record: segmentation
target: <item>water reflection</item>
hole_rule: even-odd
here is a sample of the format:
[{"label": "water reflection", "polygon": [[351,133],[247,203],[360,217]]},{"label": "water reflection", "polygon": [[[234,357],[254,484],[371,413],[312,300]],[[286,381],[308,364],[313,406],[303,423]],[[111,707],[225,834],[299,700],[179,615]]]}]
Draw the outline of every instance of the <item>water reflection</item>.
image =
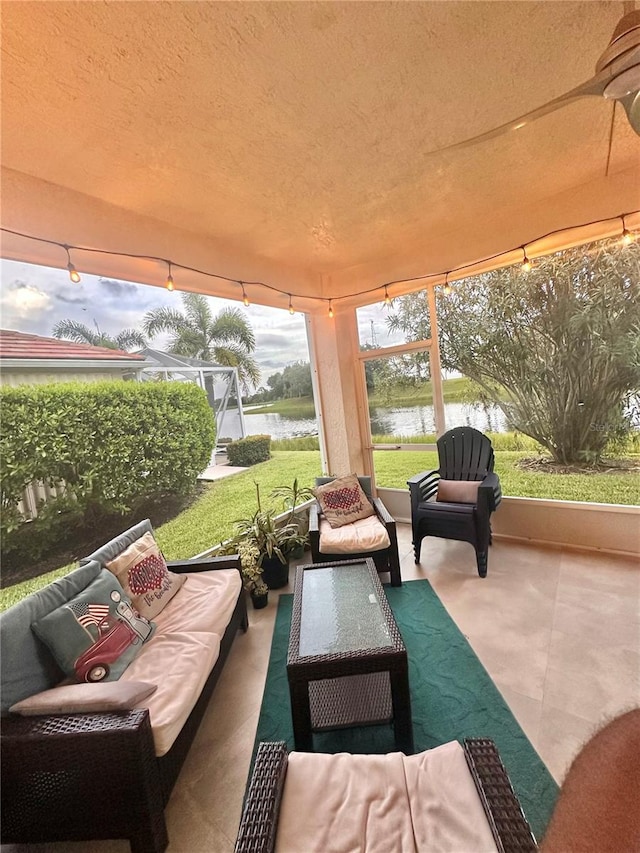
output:
[{"label": "water reflection", "polygon": [[[374,435],[403,436],[411,436],[435,433],[434,406],[423,405],[406,407],[376,407],[370,410],[371,430]],[[289,416],[273,413],[250,412],[245,412],[245,421],[248,434],[269,434],[275,439],[299,437],[319,434],[315,418]],[[485,406],[481,404],[447,403],[445,407],[445,417],[448,428],[463,425],[471,426],[483,432],[506,432],[508,427],[505,416],[497,406]]]}]

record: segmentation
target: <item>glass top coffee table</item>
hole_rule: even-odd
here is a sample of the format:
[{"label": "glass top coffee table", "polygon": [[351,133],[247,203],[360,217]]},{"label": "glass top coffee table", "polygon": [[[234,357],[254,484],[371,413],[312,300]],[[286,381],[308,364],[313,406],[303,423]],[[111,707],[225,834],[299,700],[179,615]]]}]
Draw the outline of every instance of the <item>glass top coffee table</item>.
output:
[{"label": "glass top coffee table", "polygon": [[313,751],[313,732],[339,728],[393,722],[397,749],[408,754],[414,752],[406,650],[372,558],[299,566],[297,570],[287,665],[295,744],[297,751]]}]

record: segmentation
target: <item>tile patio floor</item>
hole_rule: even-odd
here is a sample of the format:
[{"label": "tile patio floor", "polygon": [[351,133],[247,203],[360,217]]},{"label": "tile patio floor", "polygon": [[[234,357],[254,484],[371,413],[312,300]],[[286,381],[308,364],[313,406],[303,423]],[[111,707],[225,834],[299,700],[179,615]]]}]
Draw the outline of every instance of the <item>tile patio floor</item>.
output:
[{"label": "tile patio floor", "polygon": [[[403,579],[428,578],[449,612],[471,644],[554,777],[560,782],[575,752],[605,719],[640,703],[640,562],[629,559],[496,541],[491,549],[487,579],[477,577],[473,549],[465,543],[429,538],[423,542],[421,565],[414,565],[409,525],[398,525]],[[237,637],[204,720],[188,756],[166,812],[171,853],[232,853],[265,679],[278,595],[271,591],[268,609],[251,612],[249,633]],[[126,853],[127,841],[2,847],[3,853],[32,850],[41,853]]]}]

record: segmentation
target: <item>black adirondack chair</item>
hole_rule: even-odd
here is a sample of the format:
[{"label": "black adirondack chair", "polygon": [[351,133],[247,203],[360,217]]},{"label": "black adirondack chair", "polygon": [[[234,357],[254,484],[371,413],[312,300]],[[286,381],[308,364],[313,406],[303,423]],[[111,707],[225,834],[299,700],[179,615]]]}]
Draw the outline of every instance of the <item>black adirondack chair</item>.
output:
[{"label": "black adirondack chair", "polygon": [[[494,472],[494,452],[489,438],[473,428],[467,427],[458,427],[445,432],[437,442],[440,469],[417,474],[407,481],[410,490],[412,519],[412,532],[415,562],[419,563],[422,540],[426,535],[466,541],[472,544],[476,552],[478,573],[482,578],[487,575],[488,548],[491,541],[490,515],[500,504],[502,495],[498,476]],[[440,479],[462,481],[480,481],[475,503],[465,503],[436,500]]]}]

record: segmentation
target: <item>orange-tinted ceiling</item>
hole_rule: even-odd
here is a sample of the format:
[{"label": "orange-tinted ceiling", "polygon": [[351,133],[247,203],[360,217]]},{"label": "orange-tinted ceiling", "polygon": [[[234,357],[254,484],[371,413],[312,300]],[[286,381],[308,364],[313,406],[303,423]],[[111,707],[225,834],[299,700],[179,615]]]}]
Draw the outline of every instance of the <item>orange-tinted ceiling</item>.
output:
[{"label": "orange-tinted ceiling", "polygon": [[[255,276],[302,295],[343,296],[394,278],[454,268],[530,240],[551,230],[639,207],[640,143],[618,108],[607,168],[612,106],[602,98],[583,99],[518,130],[474,146],[438,153],[439,149],[489,130],[558,96],[589,78],[623,11],[623,2],[6,2],[2,4],[2,163],[7,191],[2,211],[3,225],[65,242],[158,255],[247,280]],[[86,257],[84,266],[145,280],[145,268]],[[25,244],[4,240],[4,256],[25,256]],[[219,282],[205,280],[190,286],[227,294]],[[269,302],[277,297],[255,293],[253,299]]]}]

